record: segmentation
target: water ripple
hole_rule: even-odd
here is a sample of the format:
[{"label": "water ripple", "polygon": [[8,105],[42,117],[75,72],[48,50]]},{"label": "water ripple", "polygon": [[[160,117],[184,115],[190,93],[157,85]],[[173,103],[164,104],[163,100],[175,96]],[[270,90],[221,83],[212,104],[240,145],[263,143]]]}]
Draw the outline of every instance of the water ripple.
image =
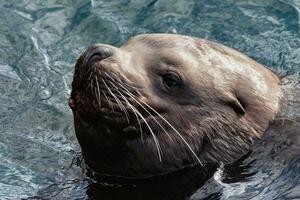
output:
[{"label": "water ripple", "polygon": [[[61,1],[57,0],[37,1],[17,0],[19,1],[1,0],[0,5],[0,149],[0,199],[19,199],[31,196],[62,199],[82,199],[87,198],[87,189],[90,183],[81,172],[80,161],[78,165],[71,165],[72,161],[79,149],[74,133],[72,114],[67,105],[67,101],[70,91],[75,61],[80,53],[88,46],[94,43],[106,43],[119,46],[131,36],[142,33],[163,32],[184,34],[208,39],[222,43],[238,50],[282,74],[292,74],[296,77],[300,77],[300,2],[296,0],[246,0],[242,1],[228,0],[189,0],[185,1],[177,0],[141,0],[105,1],[95,0]],[[217,175],[209,180],[191,196],[191,199],[294,199],[300,198],[299,155],[292,154],[299,151],[299,139],[292,134],[296,129],[294,124],[289,130],[276,130],[277,137],[268,136],[255,146],[255,150],[245,164],[255,161],[248,169],[258,172],[245,182],[224,183]],[[298,116],[296,108],[289,107],[290,116]],[[295,104],[298,100],[298,92],[294,99]]]}]

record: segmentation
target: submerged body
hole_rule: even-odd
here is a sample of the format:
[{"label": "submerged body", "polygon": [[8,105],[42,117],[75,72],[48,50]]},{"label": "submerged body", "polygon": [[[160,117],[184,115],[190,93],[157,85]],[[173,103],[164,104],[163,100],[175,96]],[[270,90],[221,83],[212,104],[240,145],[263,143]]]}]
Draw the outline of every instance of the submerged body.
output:
[{"label": "submerged body", "polygon": [[88,166],[98,173],[114,176],[143,178],[165,174],[176,171],[185,167],[214,162],[230,163],[236,160],[248,152],[254,141],[262,136],[279,110],[281,94],[280,87],[280,80],[273,72],[244,55],[225,46],[201,39],[186,36],[167,34],[147,34],[134,37],[119,48],[102,44],[94,45],[81,55],[76,64],[71,96],[69,102],[73,111],[77,138],[81,146],[84,159]]}]

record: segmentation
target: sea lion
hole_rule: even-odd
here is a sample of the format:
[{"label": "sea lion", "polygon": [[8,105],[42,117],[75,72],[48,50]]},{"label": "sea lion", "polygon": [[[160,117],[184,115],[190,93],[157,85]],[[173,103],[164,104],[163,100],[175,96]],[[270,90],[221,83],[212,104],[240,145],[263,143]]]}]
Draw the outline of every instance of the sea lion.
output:
[{"label": "sea lion", "polygon": [[275,117],[280,107],[281,98],[280,79],[275,73],[241,53],[228,47],[209,41],[193,37],[173,34],[144,34],[133,37],[119,48],[104,44],[96,44],[88,48],[77,61],[69,104],[73,111],[76,135],[82,149],[82,153],[86,163],[96,173],[112,176],[135,178],[144,178],[166,174],[189,166],[202,165],[212,162],[218,162],[229,163],[236,160],[248,152],[254,141],[262,136],[269,124]]}]

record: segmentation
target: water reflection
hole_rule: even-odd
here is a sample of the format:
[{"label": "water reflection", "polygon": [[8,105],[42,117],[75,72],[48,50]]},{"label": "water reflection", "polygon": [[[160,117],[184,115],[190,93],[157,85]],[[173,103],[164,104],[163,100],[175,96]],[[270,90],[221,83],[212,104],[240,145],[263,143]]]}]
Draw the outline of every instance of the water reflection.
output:
[{"label": "water reflection", "polygon": [[[18,199],[33,196],[48,199],[85,199],[89,195],[106,195],[115,193],[114,189],[101,186],[98,193],[96,184],[92,184],[82,171],[82,166],[70,165],[76,152],[80,151],[74,133],[72,115],[67,105],[74,64],[78,55],[89,45],[100,42],[115,45],[119,45],[129,37],[140,33],[163,32],[173,32],[205,38],[233,47],[282,74],[298,74],[298,80],[300,71],[299,4],[298,0],[268,0],[262,1],[256,0],[200,1],[160,0],[149,1],[143,0],[105,1],[95,0],[61,1],[57,0],[37,1],[17,0],[19,1],[3,0],[0,4],[0,148],[0,199]],[[209,172],[208,179],[201,188],[203,176],[198,175],[201,182],[193,183],[192,179],[183,186],[174,180],[172,188],[163,191],[171,191],[163,195],[170,196],[178,192],[193,199],[275,199],[300,198],[299,151],[299,124],[294,122],[281,128],[270,129],[273,136],[267,136],[253,148],[252,154],[240,165],[246,168],[232,166],[229,171],[225,168],[223,172],[233,179],[218,179]],[[287,110],[289,114],[299,113],[298,105]],[[243,173],[250,175],[245,181],[239,182]],[[120,194],[131,195],[124,189]],[[299,95],[293,100],[299,103]]]}]

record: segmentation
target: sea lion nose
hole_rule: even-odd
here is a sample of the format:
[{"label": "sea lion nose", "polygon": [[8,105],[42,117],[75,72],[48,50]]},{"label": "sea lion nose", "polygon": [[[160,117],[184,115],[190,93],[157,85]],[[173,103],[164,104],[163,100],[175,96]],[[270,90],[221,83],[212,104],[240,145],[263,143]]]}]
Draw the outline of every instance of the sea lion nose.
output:
[{"label": "sea lion nose", "polygon": [[91,47],[87,50],[87,51],[86,55],[84,59],[84,64],[85,66],[89,66],[92,62],[99,61],[100,61],[109,57],[113,55],[113,51],[111,47],[102,45],[95,45]]}]

